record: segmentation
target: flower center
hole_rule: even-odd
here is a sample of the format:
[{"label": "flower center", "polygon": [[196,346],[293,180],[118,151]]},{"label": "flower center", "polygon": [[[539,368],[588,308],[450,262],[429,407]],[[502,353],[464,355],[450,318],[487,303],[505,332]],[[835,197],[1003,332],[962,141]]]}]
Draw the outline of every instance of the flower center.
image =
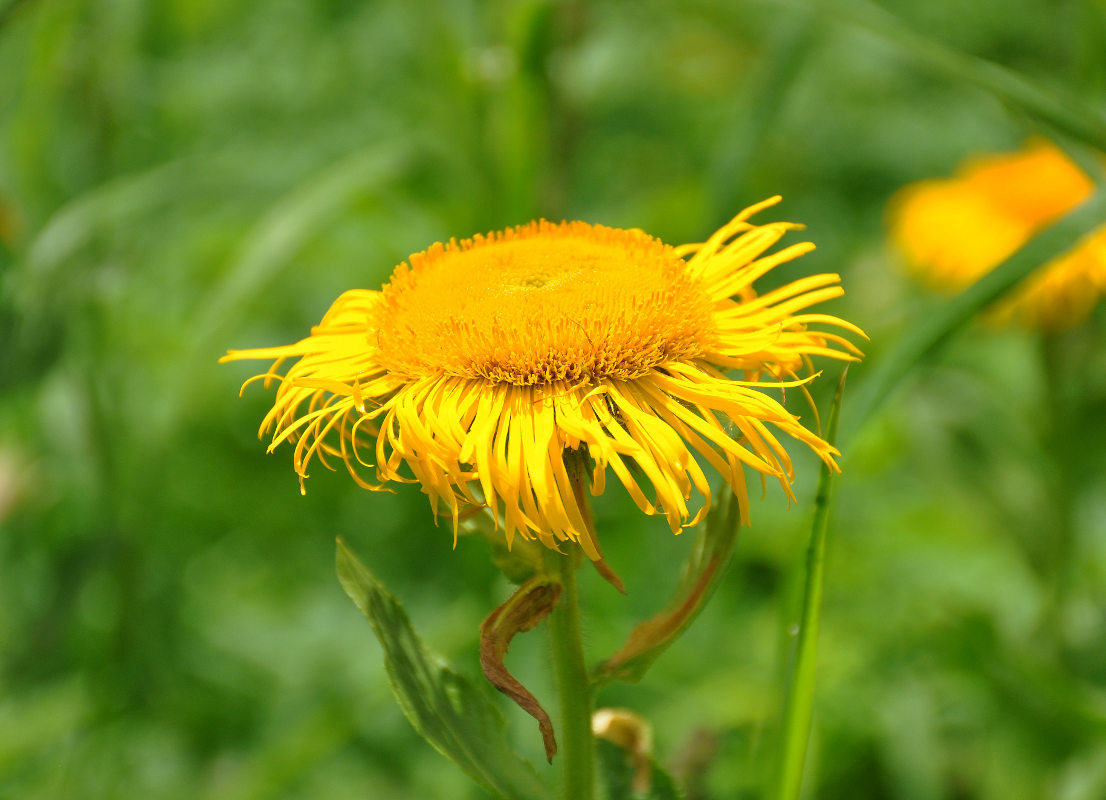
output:
[{"label": "flower center", "polygon": [[615,229],[578,222],[555,224],[540,221],[485,237],[431,247],[398,267],[386,286],[373,323],[381,363],[391,371],[411,377],[445,374],[523,385],[563,380],[588,382],[605,377],[633,379],[666,362],[699,357],[714,337],[709,297],[670,246],[639,231]]}]

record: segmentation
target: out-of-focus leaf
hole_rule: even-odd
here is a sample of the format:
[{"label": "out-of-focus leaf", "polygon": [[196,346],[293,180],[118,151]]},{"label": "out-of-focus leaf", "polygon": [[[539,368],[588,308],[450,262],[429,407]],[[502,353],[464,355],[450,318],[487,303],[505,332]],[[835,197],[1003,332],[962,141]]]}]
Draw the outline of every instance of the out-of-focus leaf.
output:
[{"label": "out-of-focus leaf", "polygon": [[855,434],[863,422],[869,419],[899,382],[914,369],[917,364],[937,351],[982,310],[1000,298],[1049,261],[1074,247],[1083,238],[1101,226],[1106,218],[1106,190],[1099,190],[1086,202],[1035,237],[1000,265],[962,293],[950,299],[935,311],[927,311],[925,319],[918,319],[907,325],[908,334],[884,356],[866,383],[855,406],[856,412],[848,414],[842,438],[846,439]]},{"label": "out-of-focus leaf", "polygon": [[329,709],[323,708],[305,715],[277,733],[257,751],[254,757],[208,797],[208,800],[231,800],[237,798],[258,798],[278,796],[316,769],[325,769],[324,763],[334,756],[354,735],[350,728],[351,723]]},{"label": "out-of-focus leaf", "polygon": [[[653,737],[652,726],[642,717],[629,709],[603,708],[595,711],[592,716],[592,733],[603,749],[601,756],[601,772],[608,787],[608,795],[612,797],[648,796],[653,784],[653,762],[652,757]],[[614,745],[621,753],[615,753],[610,750],[610,745]]]},{"label": "out-of-focus leaf", "polygon": [[911,683],[906,679],[902,688],[897,686],[886,692],[881,701],[881,734],[878,740],[891,784],[897,786],[902,800],[938,800],[945,796],[942,783],[944,765],[941,758],[937,725],[937,704],[933,695],[920,681]]},{"label": "out-of-focus leaf", "polygon": [[61,264],[85,247],[93,236],[136,217],[172,200],[187,177],[198,173],[197,164],[191,159],[182,159],[136,174],[117,177],[79,196],[65,205],[52,217],[31,244],[27,259],[27,268],[40,283],[58,279],[56,271]]},{"label": "out-of-focus leaf", "polygon": [[607,800],[631,800],[634,796],[632,788],[634,769],[631,755],[613,743],[601,740],[597,740],[597,749],[599,774],[606,793]]},{"label": "out-of-focus leaf", "polygon": [[605,789],[607,800],[681,800],[684,796],[676,786],[670,775],[650,758],[651,778],[647,793],[635,793],[633,786],[635,764],[630,753],[611,742],[603,740],[597,740],[600,779]]},{"label": "out-of-focus leaf", "polygon": [[0,781],[4,780],[9,773],[32,757],[34,753],[88,723],[90,715],[90,702],[85,689],[80,681],[74,679],[52,684],[32,694],[17,697],[10,694],[0,708]]},{"label": "out-of-focus leaf", "polygon": [[670,775],[654,761],[652,765],[652,783],[651,790],[648,796],[649,800],[681,800],[685,796],[678,788]]},{"label": "out-of-focus leaf", "polygon": [[713,164],[707,175],[717,217],[732,216],[733,209],[742,207],[743,193],[748,191],[748,182],[766,142],[771,137],[786,106],[778,101],[799,78],[813,51],[818,31],[813,14],[807,9],[794,9],[792,13],[782,17],[766,38],[763,54],[752,65],[739,90],[727,101],[723,120],[717,133]]},{"label": "out-of-focus leaf", "polygon": [[957,50],[937,40],[914,32],[885,10],[866,0],[821,0],[814,6],[826,12],[827,18],[861,27],[897,45],[897,50],[914,58],[958,82],[967,81],[996,96],[1011,106],[1057,130],[1106,153],[1106,119],[1101,112],[1072,95],[1066,94],[1061,86],[1043,87],[1016,72],[989,61]]},{"label": "out-of-focus leaf", "polygon": [[715,590],[732,554],[739,526],[739,505],[733,493],[723,489],[721,503],[708,517],[674,596],[664,610],[634,628],[623,647],[611,657],[596,667],[593,678],[597,685],[616,680],[635,683],[643,676],[653,662],[686,630]]},{"label": "out-of-focus leaf", "polygon": [[244,300],[278,272],[299,250],[325,219],[366,186],[381,188],[382,183],[398,174],[408,161],[409,153],[406,146],[392,143],[363,148],[328,166],[280,199],[245,236],[237,255],[221,285],[214,289],[205,303],[200,318],[190,328],[198,333],[195,350],[205,352],[213,348],[213,341],[223,329],[225,323]]},{"label": "out-of-focus leaf", "polygon": [[487,789],[505,798],[545,798],[549,796],[533,766],[513,752],[503,738],[503,718],[493,704],[472,684],[427,650],[413,629],[405,611],[340,539],[337,545],[337,572],[344,590],[367,617],[383,648],[388,672],[394,693],[410,722],[423,737]]}]

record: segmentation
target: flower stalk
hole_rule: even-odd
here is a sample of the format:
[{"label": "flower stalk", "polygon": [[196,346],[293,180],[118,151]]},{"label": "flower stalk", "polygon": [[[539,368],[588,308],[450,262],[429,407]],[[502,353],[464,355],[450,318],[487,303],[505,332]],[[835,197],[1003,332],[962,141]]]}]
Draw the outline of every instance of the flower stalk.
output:
[{"label": "flower stalk", "polygon": [[562,796],[567,800],[591,800],[594,796],[594,743],[591,728],[592,702],[590,681],[583,650],[576,573],[578,562],[578,551],[574,549],[565,555],[550,551],[546,553],[546,565],[550,573],[559,577],[562,587],[561,597],[549,618],[555,679],[561,713],[558,737],[563,773]]}]

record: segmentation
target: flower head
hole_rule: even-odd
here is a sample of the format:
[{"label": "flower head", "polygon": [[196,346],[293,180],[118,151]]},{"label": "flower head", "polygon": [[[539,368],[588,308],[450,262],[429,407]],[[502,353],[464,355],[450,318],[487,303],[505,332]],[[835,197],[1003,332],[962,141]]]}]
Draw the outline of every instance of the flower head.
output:
[{"label": "flower head", "polygon": [[[831,465],[836,451],[763,389],[802,386],[813,354],[853,361],[860,353],[833,328],[864,335],[851,323],[806,309],[843,293],[836,274],[813,275],[758,296],[752,283],[773,268],[814,248],[807,242],[764,255],[787,231],[799,227],[788,223],[751,224],[750,215],[778,201],[776,197],[744,211],[704,243],[674,248],[640,231],[586,224],[535,222],[490,235],[433,246],[398,266],[381,291],[353,290],[341,295],[307,339],[284,347],[229,352],[223,359],[276,359],[272,369],[254,379],[279,380],[275,401],[260,430],[273,435],[270,451],[285,440],[295,442],[294,467],[303,480],[313,459],[339,458],[360,486],[377,490],[392,482],[419,482],[434,504],[448,509],[455,527],[464,508],[486,506],[503,525],[508,544],[517,533],[554,548],[562,541],[576,541],[593,560],[602,557],[585,505],[584,484],[598,496],[611,472],[643,512],[664,515],[674,532],[698,521],[710,506],[711,490],[700,458],[726,478],[747,514],[744,467],[778,480],[789,494],[793,466],[776,433],[796,437]],[[694,490],[703,498],[696,513],[688,506]],[[281,364],[290,357],[299,359],[281,374]]]},{"label": "flower head", "polygon": [[[1083,202],[1093,191],[1093,183],[1058,147],[1044,140],[1034,140],[1015,153],[988,156],[965,163],[952,178],[917,182],[903,189],[891,204],[891,238],[919,279],[937,289],[959,292],[999,265],[1042,229]],[[1106,226],[1037,272],[994,312],[999,319],[1017,318],[1030,327],[1057,329],[1077,324],[1089,313],[1106,289]]]}]

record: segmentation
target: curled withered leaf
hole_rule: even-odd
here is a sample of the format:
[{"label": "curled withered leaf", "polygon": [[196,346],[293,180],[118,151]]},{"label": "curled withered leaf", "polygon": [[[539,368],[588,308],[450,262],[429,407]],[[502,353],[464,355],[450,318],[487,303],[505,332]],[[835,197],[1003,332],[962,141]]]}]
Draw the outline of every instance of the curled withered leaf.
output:
[{"label": "curled withered leaf", "polygon": [[557,751],[557,747],[550,717],[537,700],[505,667],[504,658],[515,635],[532,629],[550,614],[560,595],[562,588],[560,583],[546,576],[536,576],[524,582],[509,599],[490,614],[481,625],[480,658],[481,667],[488,681],[538,721],[547,759],[551,762]]}]

